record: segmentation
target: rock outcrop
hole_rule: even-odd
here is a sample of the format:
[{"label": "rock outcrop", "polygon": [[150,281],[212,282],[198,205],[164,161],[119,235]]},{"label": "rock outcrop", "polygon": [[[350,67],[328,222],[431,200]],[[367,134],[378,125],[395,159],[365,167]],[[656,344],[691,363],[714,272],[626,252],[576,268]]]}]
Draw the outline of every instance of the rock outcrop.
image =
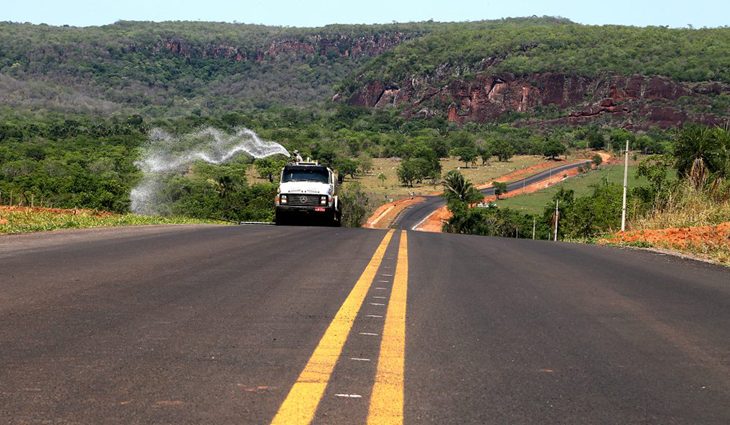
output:
[{"label": "rock outcrop", "polygon": [[[262,62],[275,59],[280,56],[308,58],[318,55],[329,57],[345,57],[349,58],[374,57],[417,35],[416,33],[403,33],[394,31],[358,37],[351,37],[345,34],[329,37],[318,35],[313,35],[299,39],[283,38],[270,40],[267,44],[254,48],[231,45],[208,44],[204,45],[193,43],[181,38],[172,38],[161,41],[152,48],[154,52],[167,52],[187,58],[210,58]],[[127,50],[137,50],[135,46],[129,46]]]},{"label": "rock outcrop", "polygon": [[[683,83],[659,76],[612,76],[593,78],[557,73],[544,73],[520,77],[511,74],[493,75],[482,74],[470,80],[460,79],[441,86],[425,79],[411,78],[396,84],[386,84],[380,81],[373,81],[354,93],[349,99],[349,104],[369,107],[382,108],[390,105],[404,107],[407,114],[439,114],[454,122],[487,122],[495,120],[508,113],[525,113],[524,118],[529,120],[531,115],[556,109],[560,118],[551,118],[552,123],[586,123],[600,118],[615,121],[622,121],[624,125],[643,127],[657,126],[668,127],[679,125],[686,121],[693,121],[716,124],[730,118],[730,112],[723,114],[702,113],[699,106],[710,103],[710,97],[720,94],[730,94],[730,86],[714,82],[702,83]],[[679,105],[677,100],[684,97],[691,99],[681,105],[690,104],[696,107],[690,108]]]}]

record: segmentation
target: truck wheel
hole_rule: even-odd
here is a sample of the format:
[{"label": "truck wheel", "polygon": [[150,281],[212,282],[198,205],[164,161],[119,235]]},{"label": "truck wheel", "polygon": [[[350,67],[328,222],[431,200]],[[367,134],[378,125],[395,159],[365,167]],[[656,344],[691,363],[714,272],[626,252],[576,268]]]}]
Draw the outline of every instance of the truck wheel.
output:
[{"label": "truck wheel", "polygon": [[275,215],[275,221],[274,219],[275,225],[285,225],[287,221],[286,222],[285,215],[282,213],[278,213],[278,211]]},{"label": "truck wheel", "polygon": [[334,227],[341,227],[342,223],[341,218],[341,212],[338,211],[333,214],[333,218],[331,224]]}]

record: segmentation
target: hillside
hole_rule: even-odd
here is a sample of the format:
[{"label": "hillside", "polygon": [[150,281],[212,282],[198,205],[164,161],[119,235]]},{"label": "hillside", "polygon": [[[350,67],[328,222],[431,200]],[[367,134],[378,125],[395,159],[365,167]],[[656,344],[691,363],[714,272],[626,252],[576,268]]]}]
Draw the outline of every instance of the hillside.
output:
[{"label": "hillside", "polygon": [[730,28],[704,29],[671,29],[660,27],[585,26],[559,19],[515,19],[493,22],[452,24],[400,45],[367,63],[339,87],[340,95],[351,104],[372,107],[399,106],[414,114],[428,116],[445,116],[453,122],[488,122],[510,114],[512,118],[537,119],[554,124],[579,124],[591,122],[604,122],[644,128],[654,126],[671,127],[690,121],[717,125],[727,119],[730,106]]},{"label": "hillside", "polygon": [[337,25],[313,29],[282,28],[252,25],[202,22],[119,22],[108,26],[79,28],[24,24],[0,23],[0,104],[25,109],[88,113],[140,112],[145,115],[169,116],[236,109],[265,108],[273,105],[304,106],[328,99],[334,94],[333,86],[358,66],[404,41],[424,33],[434,25],[424,24],[359,26]]},{"label": "hillside", "polygon": [[704,29],[670,29],[661,27],[585,26],[559,18],[521,18],[463,23],[418,23],[379,25],[335,25],[319,28],[296,28],[204,22],[118,22],[109,26],[80,28],[8,23],[0,23],[0,105],[22,110],[106,114],[138,114],[155,117],[213,114],[227,111],[322,105],[334,98],[358,106],[382,108],[395,105],[411,116],[440,117],[456,122],[507,120],[536,120],[550,124],[610,123],[640,127],[670,127],[691,120],[715,125],[727,119],[730,106],[730,28]]}]

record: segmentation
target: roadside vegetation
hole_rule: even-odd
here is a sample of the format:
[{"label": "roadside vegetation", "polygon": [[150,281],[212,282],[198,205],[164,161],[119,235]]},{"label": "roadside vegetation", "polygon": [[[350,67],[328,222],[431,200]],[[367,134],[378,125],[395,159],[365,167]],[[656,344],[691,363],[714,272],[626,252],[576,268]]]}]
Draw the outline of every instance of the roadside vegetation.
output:
[{"label": "roadside vegetation", "polygon": [[[730,221],[730,135],[726,129],[689,125],[673,134],[671,153],[647,157],[634,167],[634,182],[628,194],[627,205],[628,228],[637,232],[613,235],[620,229],[622,186],[611,174],[624,169],[620,165],[606,167],[558,185],[545,192],[498,202],[494,207],[472,208],[476,199],[454,200],[446,183],[444,193],[452,217],[444,226],[444,231],[458,233],[531,238],[534,225],[536,239],[552,239],[556,217],[556,201],[558,205],[558,237],[562,240],[596,241],[643,246],[656,246],[675,249],[708,257],[724,263],[730,263],[730,240],[725,229]],[[671,230],[664,239],[651,237],[648,231],[657,230],[665,231],[673,228],[678,229],[674,234],[693,234],[681,228],[701,228],[702,234],[710,234],[714,237],[678,237],[673,241]],[[542,210],[536,207],[543,201]]]},{"label": "roadside vegetation", "polygon": [[[360,72],[343,83],[343,88],[352,90],[365,81],[399,82],[412,75],[439,77],[443,79],[467,77],[481,71],[485,58],[498,59],[492,71],[526,75],[543,72],[561,72],[573,75],[594,76],[610,73],[621,75],[646,74],[664,75],[680,81],[694,81],[715,80],[730,82],[727,59],[730,54],[730,29],[724,28],[694,30],[657,27],[588,26],[577,24],[561,18],[519,18],[469,23],[456,23],[437,28],[423,36],[404,44],[366,64]],[[459,65],[443,69],[445,64]]]},{"label": "roadside vegetation", "polygon": [[[3,22],[0,29],[0,103],[20,109],[108,115],[139,113],[147,117],[205,116],[242,108],[264,110],[280,105],[312,106],[332,97],[337,92],[349,93],[374,79],[397,82],[415,75],[445,80],[467,77],[481,71],[485,58],[496,60],[493,71],[521,75],[543,72],[562,72],[574,75],[591,76],[613,73],[621,75],[663,75],[679,81],[730,81],[730,28],[707,29],[581,25],[562,18],[533,17],[457,23],[422,22],[379,25],[331,25],[320,28],[299,28],[208,22],[122,22],[96,27],[62,27]],[[728,102],[726,95],[717,97],[719,109]]]},{"label": "roadside vegetation", "polygon": [[[604,183],[622,185],[624,168],[619,162],[608,165],[603,165],[594,170],[576,175],[561,182],[532,193],[504,199],[495,203],[500,208],[509,208],[526,214],[541,214],[546,204],[553,200],[559,190],[568,191],[573,191],[574,195],[578,197],[586,196],[592,193],[595,186]],[[628,184],[630,188],[634,188],[647,185],[648,181],[645,177],[637,174],[638,166],[638,161],[631,161],[629,167],[629,179]],[[675,175],[674,171],[668,170],[670,177]]]},{"label": "roadside vegetation", "polygon": [[195,224],[210,223],[223,224],[223,222],[195,219],[186,217],[172,216],[165,217],[157,216],[144,216],[132,214],[120,214],[87,210],[72,210],[41,208],[0,206],[0,234],[8,234],[69,229],[141,225],[180,224]]},{"label": "roadside vegetation", "polygon": [[[280,142],[290,151],[297,149],[306,157],[312,157],[337,170],[344,177],[344,187],[357,182],[371,209],[390,199],[416,192],[438,192],[442,176],[457,167],[471,179],[483,183],[516,169],[526,167],[553,157],[554,145],[561,144],[569,158],[588,147],[604,148],[617,146],[623,137],[633,137],[646,151],[664,152],[669,137],[666,132],[656,130],[635,135],[624,131],[594,127],[556,127],[544,129],[518,128],[495,124],[456,126],[440,118],[407,120],[396,110],[372,110],[342,105],[335,105],[316,112],[297,109],[269,109],[265,111],[242,111],[207,117],[192,116],[176,119],[150,119],[135,115],[105,118],[82,115],[28,114],[0,109],[0,204],[109,211],[122,214],[130,212],[130,191],[143,177],[136,165],[151,129],[161,128],[174,134],[184,134],[208,127],[229,131],[242,127],[252,128],[264,139]],[[270,221],[273,215],[273,200],[280,169],[286,159],[280,156],[256,160],[242,156],[221,166],[195,162],[185,173],[166,178],[163,194],[167,207],[163,214],[232,221]],[[345,219],[353,226],[362,221]]]},{"label": "roadside vegetation", "polygon": [[[390,199],[438,191],[445,176],[456,170],[474,184],[486,183],[506,173],[544,161],[571,158],[590,149],[615,151],[629,138],[633,150],[649,156],[674,152],[676,133],[659,129],[625,130],[598,119],[593,125],[567,126],[528,121],[516,126],[510,113],[490,123],[457,125],[436,114],[407,115],[396,107],[370,109],[348,106],[347,96],[374,78],[395,81],[419,75],[431,81],[467,78],[482,70],[484,59],[496,59],[492,71],[519,74],[568,71],[585,77],[604,73],[662,75],[678,81],[729,81],[730,29],[678,29],[580,25],[561,18],[532,18],[462,23],[417,23],[382,25],[334,25],[321,28],[287,28],[252,25],[191,22],[146,23],[124,21],[101,27],[80,28],[8,23],[0,24],[0,205],[105,211],[124,216],[131,211],[130,191],[144,178],[137,165],[152,129],[159,128],[175,136],[210,127],[229,133],[242,126],[335,169],[343,179],[344,222],[358,227],[372,210]],[[191,217],[202,220],[271,221],[279,169],[287,159],[280,156],[256,160],[242,156],[218,167],[200,162],[161,180],[164,217]],[[613,221],[584,223],[594,211],[583,208],[584,195],[608,199],[616,188],[610,178],[607,183],[563,192],[566,221],[575,213],[578,231],[566,226],[564,237],[591,238],[615,228]],[[676,187],[673,195],[632,191],[632,223],[656,209],[666,215],[682,209]],[[503,226],[499,234],[511,234],[512,221],[523,220],[524,213],[464,209],[464,214],[493,214]],[[726,114],[728,102],[721,86],[706,107]],[[549,225],[549,217],[533,205],[527,220]],[[482,219],[476,215],[460,225],[455,221],[452,231],[471,232],[468,224]],[[707,158],[708,175],[717,173]],[[341,101],[329,101],[339,92]],[[670,195],[671,202],[656,202]]]}]

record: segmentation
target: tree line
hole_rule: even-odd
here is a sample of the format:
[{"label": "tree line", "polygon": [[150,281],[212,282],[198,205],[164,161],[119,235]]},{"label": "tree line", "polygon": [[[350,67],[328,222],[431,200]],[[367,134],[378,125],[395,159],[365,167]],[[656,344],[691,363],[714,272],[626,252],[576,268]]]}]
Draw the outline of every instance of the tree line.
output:
[{"label": "tree line", "polygon": [[[525,214],[506,208],[471,208],[484,197],[455,170],[444,178],[444,196],[453,217],[443,226],[446,232],[494,236],[531,238],[534,225],[536,239],[552,239],[556,219],[559,220],[558,237],[562,239],[589,239],[619,230],[622,204],[622,186],[605,181],[592,187],[592,194],[579,197],[571,190],[560,189],[544,208],[542,215],[537,216]],[[698,197],[705,203],[720,205],[727,204],[730,200],[730,130],[688,124],[672,135],[671,150],[661,155],[650,156],[640,164],[636,173],[647,178],[650,185],[630,189],[628,196],[629,221],[636,221],[644,217],[682,208],[684,198]],[[721,209],[718,215],[711,218],[713,225],[730,219],[730,212]],[[677,179],[672,179],[666,171],[674,169]],[[556,203],[559,211],[556,216]]]}]

